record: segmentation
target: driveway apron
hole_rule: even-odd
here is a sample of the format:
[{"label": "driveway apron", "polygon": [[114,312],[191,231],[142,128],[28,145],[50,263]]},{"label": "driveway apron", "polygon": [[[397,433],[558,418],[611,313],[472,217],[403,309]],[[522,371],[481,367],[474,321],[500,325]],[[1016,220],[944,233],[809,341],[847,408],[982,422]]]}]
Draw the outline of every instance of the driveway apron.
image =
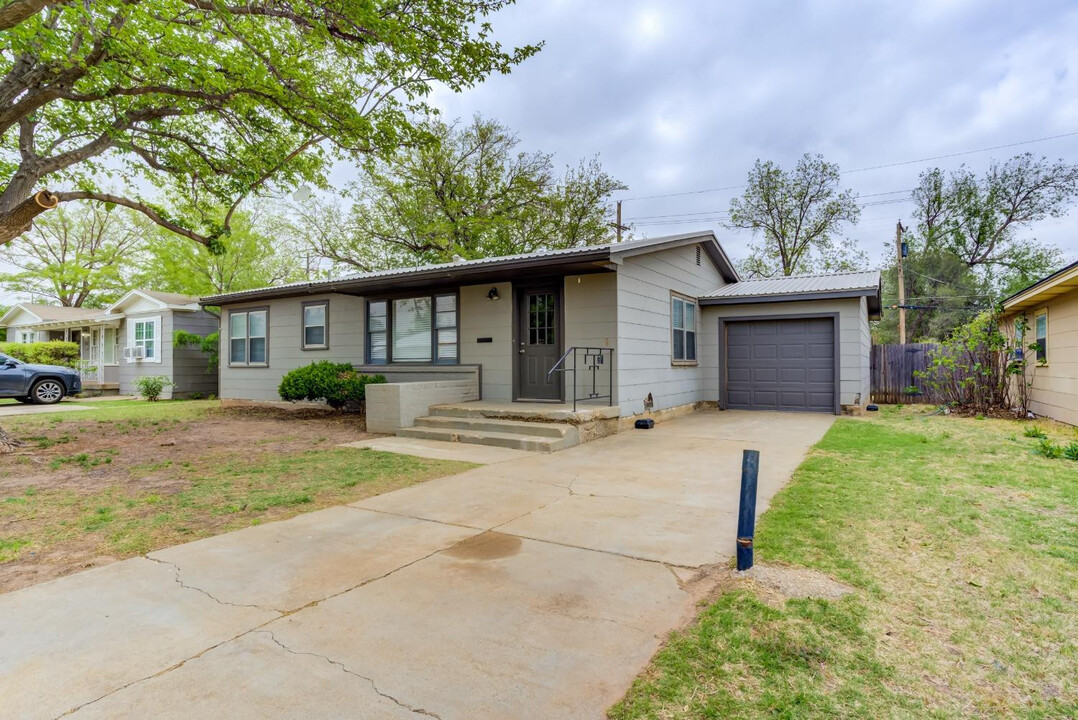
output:
[{"label": "driveway apron", "polygon": [[538,719],[599,718],[623,694],[668,633],[694,612],[694,596],[681,580],[698,568],[727,561],[734,549],[741,450],[761,450],[759,513],[835,419],[825,415],[710,411],[666,422],[648,431],[630,431],[550,455],[529,454],[358,502],[178,546],[0,596],[0,717],[20,718],[347,718]]}]

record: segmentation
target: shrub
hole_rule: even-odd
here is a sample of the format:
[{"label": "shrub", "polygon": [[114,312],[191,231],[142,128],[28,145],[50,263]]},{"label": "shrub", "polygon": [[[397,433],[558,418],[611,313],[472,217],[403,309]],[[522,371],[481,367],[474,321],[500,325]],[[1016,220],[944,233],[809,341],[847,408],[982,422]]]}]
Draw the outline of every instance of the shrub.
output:
[{"label": "shrub", "polygon": [[170,387],[174,385],[167,376],[159,375],[144,375],[136,378],[133,383],[140,394],[148,401],[157,401],[166,387]]},{"label": "shrub", "polygon": [[25,343],[0,343],[0,352],[21,361],[28,363],[63,366],[77,369],[80,358],[79,344],[73,342],[59,341],[49,341],[47,342]]},{"label": "shrub", "polygon": [[1041,438],[1035,450],[1038,454],[1050,459],[1056,459],[1062,457],[1064,453],[1064,449],[1056,443],[1046,438]]},{"label": "shrub", "polygon": [[1071,460],[1078,461],[1078,442],[1073,441],[1064,447],[1062,453],[1063,457]]},{"label": "shrub", "polygon": [[1038,426],[1034,425],[1027,427],[1024,431],[1024,436],[1031,438],[1047,438],[1048,436],[1046,432]]},{"label": "shrub", "polygon": [[365,375],[358,372],[348,363],[335,363],[328,361],[320,361],[291,371],[284,376],[279,386],[279,395],[284,400],[296,402],[300,400],[323,401],[335,409],[340,409],[351,403],[362,402],[365,398],[365,388],[367,384],[386,383],[386,378],[382,375]]},{"label": "shrub", "polygon": [[[1025,375],[1025,366],[1015,342],[1000,332],[998,315],[986,311],[966,325],[958,328],[939,347],[928,352],[926,369],[915,371],[914,376],[922,381],[927,391],[948,406],[960,408],[977,415],[989,415],[993,409],[1010,410],[1016,383],[1014,378]],[[1023,415],[1026,408],[1019,407]]]}]

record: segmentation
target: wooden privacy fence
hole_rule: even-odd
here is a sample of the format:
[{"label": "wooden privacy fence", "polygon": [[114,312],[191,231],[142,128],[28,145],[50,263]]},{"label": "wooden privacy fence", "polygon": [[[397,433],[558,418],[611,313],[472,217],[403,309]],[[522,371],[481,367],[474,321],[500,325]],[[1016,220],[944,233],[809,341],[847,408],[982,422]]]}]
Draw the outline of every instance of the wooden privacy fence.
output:
[{"label": "wooden privacy fence", "polygon": [[[915,372],[926,369],[929,363],[928,352],[939,347],[935,344],[927,343],[909,343],[905,344],[873,345],[871,349],[871,389],[872,401],[878,403],[933,403],[940,402],[925,388],[923,380],[916,377]],[[919,388],[917,393],[906,392],[911,387]]]}]

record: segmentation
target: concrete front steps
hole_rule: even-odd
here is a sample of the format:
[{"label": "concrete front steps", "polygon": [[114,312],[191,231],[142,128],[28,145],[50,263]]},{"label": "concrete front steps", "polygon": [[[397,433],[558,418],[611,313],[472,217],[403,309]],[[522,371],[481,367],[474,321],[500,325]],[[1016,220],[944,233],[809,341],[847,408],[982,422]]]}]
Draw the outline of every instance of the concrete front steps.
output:
[{"label": "concrete front steps", "polygon": [[396,434],[401,437],[465,443],[509,448],[537,452],[555,452],[616,431],[617,408],[585,409],[575,412],[569,407],[558,405],[541,406],[537,404],[486,403],[482,401],[432,406],[427,416],[416,418],[412,427],[401,428]]}]

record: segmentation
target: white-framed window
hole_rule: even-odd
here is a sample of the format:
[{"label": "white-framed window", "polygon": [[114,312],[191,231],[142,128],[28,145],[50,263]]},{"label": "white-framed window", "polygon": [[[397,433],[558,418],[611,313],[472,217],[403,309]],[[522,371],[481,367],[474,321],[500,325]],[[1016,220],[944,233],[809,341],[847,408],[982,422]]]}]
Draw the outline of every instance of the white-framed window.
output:
[{"label": "white-framed window", "polygon": [[268,366],[268,309],[261,308],[229,312],[229,366]]},{"label": "white-framed window", "polygon": [[1048,310],[1046,308],[1036,313],[1034,322],[1037,351],[1037,362],[1040,364],[1047,364],[1049,355],[1048,340]]},{"label": "white-framed window", "polygon": [[139,348],[143,349],[143,359],[148,360],[155,360],[158,356],[158,347],[156,333],[156,322],[152,319],[146,320],[138,320],[134,321],[134,334],[133,347]]},{"label": "white-framed window", "polygon": [[410,363],[456,364],[459,356],[458,319],[458,303],[456,294],[433,295],[368,301],[367,317],[367,362],[373,364]]},{"label": "white-framed window", "polygon": [[35,342],[36,338],[36,331],[20,331],[20,343],[27,344]]},{"label": "white-framed window", "polygon": [[329,305],[328,301],[304,303],[302,307],[302,346],[304,350],[321,350],[328,349],[329,344],[328,329],[328,321]]},{"label": "white-framed window", "polygon": [[697,363],[697,342],[696,344],[698,307],[696,301],[676,294],[671,296],[671,316],[672,338],[671,359],[674,364],[693,365]]},{"label": "white-framed window", "polygon": [[[124,355],[127,362],[151,362],[160,363],[162,351],[161,344],[161,316],[149,317],[127,318],[126,323],[126,341]],[[141,359],[137,356],[141,348]],[[73,334],[71,339],[75,339]]]}]

